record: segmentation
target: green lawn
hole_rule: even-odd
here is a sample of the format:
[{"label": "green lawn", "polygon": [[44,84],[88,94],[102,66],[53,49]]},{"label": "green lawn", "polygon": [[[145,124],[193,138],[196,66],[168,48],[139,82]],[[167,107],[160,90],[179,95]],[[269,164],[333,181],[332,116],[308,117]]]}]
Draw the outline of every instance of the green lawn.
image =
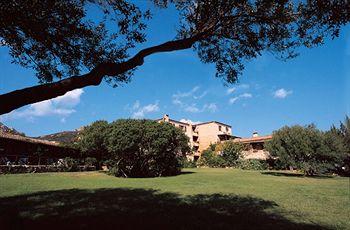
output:
[{"label": "green lawn", "polygon": [[289,174],[281,173],[236,170],[232,169],[187,169],[180,176],[160,178],[134,179],[117,178],[97,172],[71,173],[56,173],[0,175],[0,230],[11,226],[15,228],[60,229],[72,228],[77,224],[80,228],[97,229],[105,229],[109,226],[121,229],[130,229],[134,228],[145,229],[286,229],[350,229],[350,209],[349,178],[336,177],[332,178],[307,178]]}]

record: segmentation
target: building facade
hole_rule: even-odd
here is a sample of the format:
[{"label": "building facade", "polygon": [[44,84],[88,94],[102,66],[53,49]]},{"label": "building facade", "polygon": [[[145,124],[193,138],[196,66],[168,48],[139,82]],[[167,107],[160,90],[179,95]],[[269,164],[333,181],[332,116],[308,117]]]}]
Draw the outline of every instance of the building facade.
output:
[{"label": "building facade", "polygon": [[189,156],[195,160],[196,160],[200,157],[201,153],[206,149],[212,144],[228,141],[240,142],[245,144],[246,148],[243,152],[243,157],[246,159],[266,159],[269,157],[269,153],[265,150],[264,145],[265,142],[270,140],[273,136],[265,136],[259,137],[258,133],[254,132],[252,137],[248,138],[243,138],[236,136],[232,135],[232,128],[230,125],[220,122],[216,121],[212,121],[200,123],[193,124],[176,120],[170,119],[169,115],[165,114],[162,119],[158,119],[155,121],[162,122],[167,122],[183,130],[185,134],[189,137],[190,141],[190,145],[193,151],[193,155]]},{"label": "building facade", "polygon": [[254,132],[252,137],[246,138],[237,138],[232,141],[241,143],[245,145],[245,148],[243,152],[242,152],[244,160],[245,159],[253,159],[266,160],[271,157],[269,152],[267,151],[265,147],[265,143],[271,140],[273,135],[259,136],[257,132]]},{"label": "building facade", "polygon": [[155,121],[162,122],[168,122],[173,125],[183,130],[185,134],[189,137],[190,141],[190,145],[193,151],[193,156],[192,156],[194,160],[198,159],[202,151],[208,148],[210,144],[214,144],[223,141],[233,139],[231,126],[220,122],[214,121],[205,122],[201,123],[193,124],[170,119],[169,115],[165,114],[162,119],[158,119]]}]

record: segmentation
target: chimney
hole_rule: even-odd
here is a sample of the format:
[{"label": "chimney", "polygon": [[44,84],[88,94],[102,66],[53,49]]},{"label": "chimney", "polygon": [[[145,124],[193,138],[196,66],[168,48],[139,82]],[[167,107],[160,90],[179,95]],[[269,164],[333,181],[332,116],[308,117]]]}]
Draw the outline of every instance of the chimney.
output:
[{"label": "chimney", "polygon": [[167,114],[166,113],[163,117],[163,121],[168,122],[169,122],[169,115]]},{"label": "chimney", "polygon": [[259,135],[257,131],[254,131],[252,137],[258,137]]}]

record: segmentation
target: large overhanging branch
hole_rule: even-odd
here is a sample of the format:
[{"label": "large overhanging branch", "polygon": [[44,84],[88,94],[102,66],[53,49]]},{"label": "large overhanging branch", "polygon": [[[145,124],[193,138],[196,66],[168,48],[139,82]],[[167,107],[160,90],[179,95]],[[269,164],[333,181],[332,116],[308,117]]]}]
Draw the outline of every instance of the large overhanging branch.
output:
[{"label": "large overhanging branch", "polygon": [[0,114],[4,114],[21,107],[30,104],[54,98],[63,95],[67,92],[72,90],[89,86],[95,86],[100,84],[104,76],[116,76],[126,72],[144,63],[144,58],[154,53],[167,52],[191,48],[194,43],[202,38],[204,34],[200,33],[192,37],[171,41],[155,46],[144,49],[137,53],[136,55],[125,62],[119,63],[101,63],[88,73],[80,76],[73,76],[53,83],[49,83],[35,86],[13,91],[5,94],[0,95]]}]

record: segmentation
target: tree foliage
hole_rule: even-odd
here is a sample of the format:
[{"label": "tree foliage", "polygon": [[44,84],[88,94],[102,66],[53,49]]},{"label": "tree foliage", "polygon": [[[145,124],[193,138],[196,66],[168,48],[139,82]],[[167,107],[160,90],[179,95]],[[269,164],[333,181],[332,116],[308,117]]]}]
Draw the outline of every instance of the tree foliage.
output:
[{"label": "tree foliage", "polygon": [[[50,82],[73,75],[77,75],[84,71],[93,69],[98,63],[111,62],[122,62],[128,57],[127,50],[134,47],[138,43],[145,41],[144,30],[146,26],[143,21],[150,17],[149,11],[143,12],[134,4],[125,0],[111,1],[78,0],[62,1],[42,0],[38,1],[11,0],[0,2],[0,14],[1,22],[0,36],[4,45],[9,47],[13,62],[25,67],[34,68],[40,83]],[[102,18],[98,22],[88,18],[88,8],[93,5],[99,9]],[[108,30],[107,21],[113,21],[113,31]],[[117,76],[118,81],[127,81],[126,76]]]},{"label": "tree foliage", "polygon": [[350,155],[350,119],[347,115],[344,121],[345,122],[341,122],[340,127],[337,131],[337,132],[342,138],[346,148],[347,151]]},{"label": "tree foliage", "polygon": [[[350,21],[350,3],[346,0],[332,0],[328,1],[318,0],[303,1],[285,0],[278,1],[262,0],[249,1],[223,0],[210,1],[194,0],[150,0],[149,9],[139,6],[138,1],[116,0],[107,1],[85,0],[53,1],[46,0],[36,1],[9,0],[0,2],[0,35],[2,45],[9,48],[12,61],[21,65],[35,70],[40,83],[51,83],[27,88],[0,95],[2,103],[0,112],[5,113],[25,105],[59,96],[71,90],[91,85],[99,85],[103,79],[115,86],[129,81],[133,71],[144,63],[144,58],[155,53],[173,51],[192,48],[196,51],[201,61],[205,63],[214,63],[216,67],[216,76],[224,79],[229,83],[235,83],[244,67],[245,62],[260,55],[265,51],[271,52],[281,59],[288,59],[297,56],[296,48],[301,46],[312,47],[322,44],[329,37],[337,37],[342,26]],[[140,50],[136,55],[130,57],[137,45],[146,41],[146,33],[147,23],[153,13],[159,12],[159,8],[165,9],[173,5],[180,15],[177,30],[174,34],[174,40]],[[91,19],[88,9],[97,9],[99,17]]]},{"label": "tree foliage", "polygon": [[109,125],[107,121],[100,120],[102,121],[96,121],[91,124],[91,125],[84,127],[82,131],[79,134],[77,144],[79,149],[82,153],[83,155],[101,160],[109,158],[109,156],[105,140],[107,135]]},{"label": "tree foliage", "polygon": [[116,176],[137,177],[145,177],[166,176],[175,175],[180,172],[180,166],[182,158],[190,149],[188,143],[188,137],[179,129],[168,123],[160,123],[149,120],[137,120],[128,119],[124,120],[118,120],[111,123],[107,137],[107,148],[111,155],[114,162],[114,172]]},{"label": "tree foliage", "polygon": [[244,150],[244,145],[240,143],[236,143],[231,141],[228,141],[221,144],[222,146],[221,156],[224,160],[226,162],[226,166],[231,167],[235,166],[237,163],[237,162],[242,155],[242,151]]},{"label": "tree foliage", "polygon": [[197,165],[200,166],[216,168],[225,167],[226,163],[222,157],[218,155],[215,151],[213,151],[209,148],[202,152],[200,157],[198,161],[197,160]]},{"label": "tree foliage", "polygon": [[96,157],[100,160],[107,160],[111,173],[117,176],[128,177],[144,177],[167,176],[174,175],[180,172],[180,168],[183,158],[190,150],[188,143],[188,137],[179,129],[167,123],[160,123],[149,120],[122,119],[109,124],[105,121],[98,121],[87,127],[85,127],[80,136],[78,144],[83,152],[88,156]]},{"label": "tree foliage", "polygon": [[199,166],[216,167],[235,167],[237,164],[242,155],[242,151],[244,150],[244,145],[240,143],[236,143],[231,141],[226,141],[226,142],[214,144],[210,145],[208,149],[204,150],[199,160],[198,164]]},{"label": "tree foliage", "polygon": [[266,148],[272,156],[277,157],[277,164],[280,168],[287,169],[291,168],[296,169],[303,170],[305,174],[312,175],[320,173],[330,172],[341,165],[345,155],[345,149],[341,140],[331,131],[325,133],[319,130],[313,125],[306,126],[306,127],[296,125],[290,127],[286,126],[274,132],[272,140],[266,143]]}]

